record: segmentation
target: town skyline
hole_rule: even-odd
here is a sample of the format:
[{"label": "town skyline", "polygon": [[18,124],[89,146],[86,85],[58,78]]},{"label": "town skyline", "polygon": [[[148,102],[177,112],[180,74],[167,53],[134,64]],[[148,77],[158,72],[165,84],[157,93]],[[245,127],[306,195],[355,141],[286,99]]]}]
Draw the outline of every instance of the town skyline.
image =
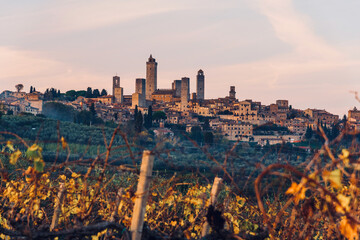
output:
[{"label": "town skyline", "polygon": [[[277,99],[288,99],[294,106],[304,109],[310,107],[328,110],[341,116],[358,104],[351,91],[357,91],[360,87],[358,79],[360,62],[358,42],[360,37],[359,31],[354,23],[360,20],[355,11],[360,4],[354,0],[343,3],[321,0],[320,2],[281,0],[276,1],[266,0],[251,1],[247,0],[222,2],[214,1],[182,1],[181,3],[159,0],[149,3],[145,1],[86,1],[81,0],[45,3],[41,1],[25,2],[6,2],[0,11],[3,20],[0,24],[0,29],[3,33],[0,39],[0,90],[12,90],[15,84],[22,83],[28,88],[32,85],[42,92],[47,88],[54,87],[63,91],[74,89],[83,89],[88,87],[111,90],[111,77],[117,73],[120,77],[126,94],[131,94],[134,90],[134,79],[145,76],[144,60],[152,53],[159,62],[158,88],[168,88],[173,80],[186,76],[190,78],[191,92],[195,91],[195,77],[198,70],[203,69],[207,78],[206,98],[216,98],[226,96],[230,85],[236,86],[238,99],[254,99],[268,104]],[[77,13],[81,10],[82,14],[81,19]]]}]

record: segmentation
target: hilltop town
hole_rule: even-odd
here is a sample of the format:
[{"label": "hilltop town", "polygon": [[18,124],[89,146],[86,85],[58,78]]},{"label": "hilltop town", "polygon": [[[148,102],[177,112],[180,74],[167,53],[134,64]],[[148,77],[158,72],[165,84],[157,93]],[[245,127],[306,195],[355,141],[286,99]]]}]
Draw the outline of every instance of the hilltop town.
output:
[{"label": "hilltop town", "polygon": [[[170,129],[165,128],[165,124],[183,125],[189,133],[193,127],[204,128],[204,122],[198,119],[203,118],[209,119],[207,123],[212,130],[221,134],[230,141],[243,141],[256,142],[261,145],[288,142],[292,143],[301,141],[309,129],[314,129],[320,124],[331,129],[339,122],[339,116],[330,113],[322,109],[294,109],[288,100],[280,99],[269,105],[264,105],[260,102],[249,99],[241,100],[237,99],[235,86],[230,86],[228,96],[215,99],[207,99],[205,95],[206,78],[203,70],[198,70],[196,77],[196,92],[190,93],[190,77],[184,77],[173,81],[170,89],[158,89],[157,84],[157,61],[151,54],[146,64],[146,78],[136,78],[135,83],[135,92],[131,95],[124,95],[124,90],[121,86],[120,77],[115,75],[112,80],[112,92],[110,96],[105,89],[101,91],[89,88],[85,91],[77,91],[73,90],[62,93],[58,90],[51,88],[42,93],[31,86],[29,93],[21,91],[25,87],[21,84],[16,85],[17,91],[3,91],[0,95],[0,102],[2,106],[2,111],[8,114],[30,113],[36,115],[43,113],[43,106],[50,102],[58,102],[71,107],[76,111],[88,110],[92,107],[98,117],[105,121],[126,122],[134,119],[134,113],[149,114],[149,110],[153,112],[163,112],[159,127],[154,131],[158,135],[174,135]],[[348,111],[347,119],[353,127],[357,127],[360,120],[360,111],[355,108]]]}]

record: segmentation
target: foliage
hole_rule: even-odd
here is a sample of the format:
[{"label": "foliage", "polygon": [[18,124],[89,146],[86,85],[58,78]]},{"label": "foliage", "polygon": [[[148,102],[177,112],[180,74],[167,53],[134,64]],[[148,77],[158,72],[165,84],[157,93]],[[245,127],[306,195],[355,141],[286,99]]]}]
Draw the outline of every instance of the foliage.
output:
[{"label": "foliage", "polygon": [[46,101],[52,100],[61,99],[62,96],[60,90],[58,90],[54,88],[47,88],[45,92],[44,93],[44,100],[48,100]]},{"label": "foliage", "polygon": [[160,120],[165,120],[167,117],[165,113],[166,112],[161,111],[157,111],[152,114],[152,119],[157,122],[162,121]]},{"label": "foliage", "polygon": [[47,102],[43,105],[43,109],[42,114],[47,117],[52,119],[64,121],[73,121],[76,113],[74,108],[70,106],[68,106],[58,102]]},{"label": "foliage", "polygon": [[18,93],[19,92],[24,88],[24,85],[22,84],[18,84],[16,85],[15,86],[15,87]]},{"label": "foliage", "polygon": [[[5,236],[36,238],[47,236],[58,237],[67,236],[80,237],[89,236],[93,238],[104,237],[110,234],[119,237],[124,233],[123,226],[129,229],[135,199],[134,190],[137,179],[136,174],[130,173],[117,174],[108,169],[108,153],[101,163],[95,159],[86,167],[82,169],[76,168],[77,164],[84,161],[67,162],[63,164],[46,166],[42,159],[42,148],[36,144],[29,146],[22,138],[17,137],[27,150],[23,152],[9,140],[3,147],[2,169],[0,193],[0,200],[2,204],[0,211],[0,237],[5,239]],[[180,233],[183,238],[199,238],[209,204],[209,197],[211,185],[202,183],[193,177],[176,178],[175,175],[169,179],[160,177],[154,178],[146,211],[145,220],[150,229],[163,236],[173,236]],[[235,194],[231,188],[225,185],[220,195],[221,200],[215,207],[221,211],[228,225],[228,231],[237,234],[241,232],[255,234],[259,226],[259,214],[255,207],[245,198]],[[68,149],[68,143],[62,136],[59,142],[64,150]],[[114,141],[110,141],[106,152],[110,153]],[[137,172],[135,165],[134,168],[117,168],[128,169],[132,172]],[[114,229],[97,227],[105,224]],[[113,133],[113,139],[118,130]],[[14,169],[13,174],[9,169]]]},{"label": "foliage", "polygon": [[[334,147],[342,141],[342,136],[340,136],[330,143],[325,133],[324,129],[320,126],[319,128],[325,141],[325,143],[318,153],[308,162],[303,167],[299,168],[289,165],[281,164],[273,164],[267,167],[258,177],[255,182],[255,188],[259,207],[263,214],[263,220],[269,229],[271,236],[276,239],[291,239],[295,238],[306,239],[340,239],[344,238],[351,239],[359,239],[358,229],[360,225],[359,216],[359,207],[360,191],[358,187],[359,166],[358,159],[358,146],[352,145],[350,149],[342,148],[340,152]],[[261,189],[260,182],[269,175],[276,172],[280,174],[279,175],[291,181],[291,184],[284,193],[289,197],[283,197],[281,201],[281,205],[275,209],[275,214],[268,214],[275,204],[269,203],[264,204],[260,194]],[[343,134],[358,134],[347,129]]]}]

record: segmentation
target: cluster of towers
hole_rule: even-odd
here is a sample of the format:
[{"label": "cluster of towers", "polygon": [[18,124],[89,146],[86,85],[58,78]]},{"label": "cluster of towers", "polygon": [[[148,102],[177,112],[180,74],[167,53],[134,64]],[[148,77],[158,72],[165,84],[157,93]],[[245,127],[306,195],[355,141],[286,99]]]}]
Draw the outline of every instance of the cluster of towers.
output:
[{"label": "cluster of towers", "polygon": [[[135,86],[135,92],[132,96],[132,103],[133,107],[136,105],[140,107],[145,107],[148,101],[152,101],[153,93],[158,90],[157,85],[157,66],[158,64],[151,54],[146,64],[146,79],[142,78],[137,78]],[[190,78],[184,77],[180,80],[175,80],[172,84],[172,88],[173,98],[181,98],[181,109],[187,108],[186,107],[190,98]],[[204,72],[200,69],[197,75],[197,91],[193,95],[193,99],[200,100],[204,100],[205,96],[205,77]],[[123,88],[120,87],[120,77],[114,75],[113,80],[113,97],[115,103],[123,103]]]}]

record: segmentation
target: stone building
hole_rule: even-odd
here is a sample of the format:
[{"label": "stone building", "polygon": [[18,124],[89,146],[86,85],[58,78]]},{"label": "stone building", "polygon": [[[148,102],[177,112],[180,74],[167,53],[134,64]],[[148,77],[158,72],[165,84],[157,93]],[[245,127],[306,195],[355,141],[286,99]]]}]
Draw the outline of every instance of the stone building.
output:
[{"label": "stone building", "polygon": [[227,122],[226,122],[221,125],[221,129],[222,135],[223,135],[229,140],[230,140],[234,141],[239,140],[245,137],[246,138],[253,135],[253,125],[249,123],[248,123]]},{"label": "stone building", "polygon": [[190,95],[190,89],[189,82],[190,84],[190,79],[186,77],[183,77],[181,81],[181,111],[186,111]]},{"label": "stone building", "polygon": [[205,77],[204,73],[201,69],[198,71],[197,78],[197,89],[196,96],[198,100],[204,100],[204,92],[205,90],[204,91],[205,84],[204,86],[205,82],[204,84]]},{"label": "stone building", "polygon": [[146,80],[143,78],[137,78],[136,81],[135,88],[135,92],[132,96],[132,108],[135,108],[136,104],[139,107],[145,107],[146,105],[145,95],[146,93]]},{"label": "stone building", "polygon": [[304,110],[304,114],[312,119],[313,119],[315,124],[320,123],[326,124],[329,125],[335,124],[339,119],[339,117],[338,115],[334,115],[324,110],[318,109],[311,109],[307,108],[309,109]]},{"label": "stone building", "polygon": [[172,89],[176,91],[175,92],[174,97],[176,98],[180,98],[181,96],[181,80],[174,80],[172,84]]},{"label": "stone building", "polygon": [[136,80],[135,93],[137,93],[141,94],[145,96],[146,86],[146,79],[142,78],[137,78]]},{"label": "stone building", "polygon": [[348,119],[349,121],[353,121],[356,120],[354,121],[359,122],[360,120],[360,111],[356,109],[358,108],[354,107],[353,110],[349,110],[348,113]]},{"label": "stone building", "polygon": [[132,107],[130,108],[135,109],[136,106],[141,107],[143,107],[143,98],[142,94],[136,92],[132,94]]},{"label": "stone building", "polygon": [[246,101],[243,101],[239,102],[239,108],[238,112],[239,120],[244,121],[253,121],[258,120],[258,112],[257,110],[252,108],[251,103],[251,102]]},{"label": "stone building", "polygon": [[154,59],[151,54],[150,56],[147,63],[146,64],[146,100],[151,100],[152,94],[154,92],[157,90],[157,63],[155,59]]},{"label": "stone building", "polygon": [[236,95],[235,86],[230,86],[229,97],[232,98],[236,98]]},{"label": "stone building", "polygon": [[288,102],[288,100],[276,100],[276,106],[277,104],[279,109],[282,108],[288,108],[289,107]]},{"label": "stone building", "polygon": [[170,89],[159,89],[152,93],[152,100],[156,100],[157,101],[166,103],[167,102],[172,102],[174,97],[174,90]]},{"label": "stone building", "polygon": [[113,79],[113,102],[116,103],[122,103],[123,101],[123,88],[120,87],[120,77],[118,76],[114,76]]}]

